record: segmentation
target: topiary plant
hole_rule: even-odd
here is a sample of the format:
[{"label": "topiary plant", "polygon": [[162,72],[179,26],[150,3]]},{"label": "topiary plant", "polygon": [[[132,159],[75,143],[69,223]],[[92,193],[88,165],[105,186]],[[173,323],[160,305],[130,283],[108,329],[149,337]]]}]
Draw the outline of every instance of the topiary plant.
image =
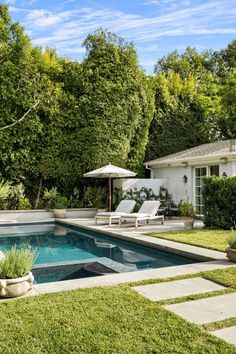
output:
[{"label": "topiary plant", "polygon": [[54,208],[57,209],[66,209],[68,206],[68,201],[66,197],[62,196],[59,195],[56,199],[55,201]]}]

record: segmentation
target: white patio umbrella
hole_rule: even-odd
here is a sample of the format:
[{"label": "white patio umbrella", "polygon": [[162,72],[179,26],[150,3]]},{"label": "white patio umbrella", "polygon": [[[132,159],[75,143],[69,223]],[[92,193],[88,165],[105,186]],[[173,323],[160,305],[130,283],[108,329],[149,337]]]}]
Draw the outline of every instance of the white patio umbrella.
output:
[{"label": "white patio umbrella", "polygon": [[108,199],[109,203],[109,212],[111,209],[112,196],[111,183],[111,179],[113,178],[132,177],[136,176],[136,173],[133,172],[113,165],[112,164],[108,164],[108,165],[84,174],[84,177],[104,178],[109,178],[109,194]]}]

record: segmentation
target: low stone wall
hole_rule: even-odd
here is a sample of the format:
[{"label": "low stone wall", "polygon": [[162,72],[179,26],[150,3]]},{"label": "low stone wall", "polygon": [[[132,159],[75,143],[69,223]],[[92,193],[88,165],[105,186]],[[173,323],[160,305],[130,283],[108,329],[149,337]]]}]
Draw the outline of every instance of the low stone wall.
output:
[{"label": "low stone wall", "polygon": [[[54,221],[54,216],[52,211],[42,210],[3,210],[1,211],[0,212],[0,222],[1,224],[10,222],[28,222],[26,221],[35,222],[50,221]],[[67,218],[90,218],[94,217],[98,209],[94,208],[79,208],[77,209],[67,209],[66,219]]]}]

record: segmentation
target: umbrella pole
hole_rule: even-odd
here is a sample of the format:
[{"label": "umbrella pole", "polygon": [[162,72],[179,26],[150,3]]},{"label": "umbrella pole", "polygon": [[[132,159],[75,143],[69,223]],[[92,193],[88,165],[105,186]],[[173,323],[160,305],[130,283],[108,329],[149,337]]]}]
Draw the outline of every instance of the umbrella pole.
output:
[{"label": "umbrella pole", "polygon": [[112,197],[112,190],[111,186],[112,188],[111,181],[111,177],[109,177],[109,192],[108,201],[109,211],[111,211],[111,207]]}]

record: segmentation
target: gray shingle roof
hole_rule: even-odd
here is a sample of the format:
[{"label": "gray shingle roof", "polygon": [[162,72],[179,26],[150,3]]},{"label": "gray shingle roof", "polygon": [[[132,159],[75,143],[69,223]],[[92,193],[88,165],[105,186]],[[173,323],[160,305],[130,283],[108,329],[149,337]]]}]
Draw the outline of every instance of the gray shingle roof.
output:
[{"label": "gray shingle roof", "polygon": [[217,141],[213,143],[206,144],[200,145],[196,147],[188,149],[169,155],[149,161],[145,162],[145,164],[150,164],[170,162],[174,162],[183,159],[187,161],[192,158],[211,157],[217,156],[221,154],[222,154],[222,158],[225,155],[235,153],[235,157],[236,155],[236,139],[230,139],[232,140]]}]

